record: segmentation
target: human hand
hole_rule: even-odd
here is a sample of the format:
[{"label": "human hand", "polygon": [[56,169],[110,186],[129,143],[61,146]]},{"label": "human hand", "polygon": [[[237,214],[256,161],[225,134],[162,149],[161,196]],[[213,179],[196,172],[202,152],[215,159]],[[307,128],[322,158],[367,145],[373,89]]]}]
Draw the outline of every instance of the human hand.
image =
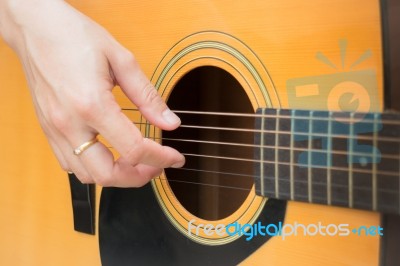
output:
[{"label": "human hand", "polygon": [[[17,53],[23,65],[39,121],[59,162],[64,170],[73,172],[84,183],[96,183],[103,186],[135,187],[143,185],[167,167],[181,167],[184,163],[184,156],[170,147],[162,146],[151,140],[142,137],[141,133],[121,111],[112,94],[112,90],[117,83],[127,96],[151,123],[165,130],[173,130],[181,124],[179,118],[170,111],[142,71],[132,54],[118,43],[106,30],[61,0],[15,1],[0,0],[0,32],[6,41]],[[79,155],[74,155],[73,150],[82,144],[95,138],[100,133],[121,155],[116,161],[109,149],[99,142],[95,143]]]}]

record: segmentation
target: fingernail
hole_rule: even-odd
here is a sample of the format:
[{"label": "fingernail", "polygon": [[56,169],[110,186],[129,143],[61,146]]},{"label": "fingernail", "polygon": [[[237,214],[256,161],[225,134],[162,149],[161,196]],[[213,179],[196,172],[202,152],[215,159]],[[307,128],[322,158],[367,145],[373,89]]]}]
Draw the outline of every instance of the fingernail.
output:
[{"label": "fingernail", "polygon": [[171,164],[171,168],[180,168],[185,164],[185,160],[181,161],[180,161],[172,165]]},{"label": "fingernail", "polygon": [[166,122],[172,125],[175,125],[180,123],[180,118],[169,109],[167,108],[162,114],[163,117]]}]

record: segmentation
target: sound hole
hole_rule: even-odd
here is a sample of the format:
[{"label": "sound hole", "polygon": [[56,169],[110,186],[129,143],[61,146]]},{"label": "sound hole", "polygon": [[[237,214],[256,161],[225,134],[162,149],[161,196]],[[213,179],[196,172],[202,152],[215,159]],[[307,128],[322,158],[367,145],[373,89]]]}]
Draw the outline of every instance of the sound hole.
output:
[{"label": "sound hole", "polygon": [[[253,133],[239,130],[229,131],[218,128],[254,129],[254,118],[244,117],[198,114],[191,114],[179,114],[183,126],[190,125],[196,128],[181,127],[173,132],[163,132],[163,144],[173,147],[186,155],[186,163],[183,169],[166,169],[166,175],[173,192],[182,205],[195,216],[208,220],[216,220],[224,218],[230,215],[238,209],[247,197],[253,184],[252,174],[253,170],[253,163],[241,159],[251,159],[253,155],[253,148],[245,145],[253,143]],[[194,69],[181,78],[174,88],[168,100],[168,104],[172,110],[210,112],[255,113],[245,92],[237,80],[226,71],[216,67],[205,66]],[[211,129],[197,128],[200,126],[211,127]],[[223,158],[236,158],[237,160],[227,159]]]}]

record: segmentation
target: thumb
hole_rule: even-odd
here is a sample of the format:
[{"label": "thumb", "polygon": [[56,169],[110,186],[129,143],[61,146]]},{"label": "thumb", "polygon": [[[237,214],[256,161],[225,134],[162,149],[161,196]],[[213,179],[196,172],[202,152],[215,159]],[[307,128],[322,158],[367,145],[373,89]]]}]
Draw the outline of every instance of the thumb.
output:
[{"label": "thumb", "polygon": [[168,107],[155,88],[143,72],[132,53],[123,48],[124,51],[121,53],[110,55],[109,60],[115,79],[126,95],[137,107],[145,118],[152,124],[165,130],[172,130],[178,127],[181,122],[178,116],[175,115]]}]

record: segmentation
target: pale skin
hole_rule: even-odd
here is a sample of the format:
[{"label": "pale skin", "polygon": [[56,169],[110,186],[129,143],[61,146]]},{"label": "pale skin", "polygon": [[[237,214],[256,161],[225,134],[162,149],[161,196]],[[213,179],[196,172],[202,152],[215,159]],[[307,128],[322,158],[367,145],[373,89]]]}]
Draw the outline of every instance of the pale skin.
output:
[{"label": "pale skin", "polygon": [[[0,33],[3,38],[17,54],[23,66],[31,93],[38,119],[61,166],[66,171],[73,172],[82,183],[96,183],[103,186],[136,187],[144,185],[152,178],[160,174],[163,168],[184,166],[184,156],[174,149],[159,144],[143,137],[139,131],[123,113],[112,95],[112,89],[118,84],[128,97],[151,123],[164,130],[172,130],[180,126],[180,120],[167,106],[140,68],[132,53],[122,46],[103,28],[89,18],[61,0],[33,0],[29,1],[11,0],[0,0]],[[73,154],[73,150],[99,134],[104,137],[119,153],[120,157],[116,160],[108,148],[98,141],[78,156]]]}]

